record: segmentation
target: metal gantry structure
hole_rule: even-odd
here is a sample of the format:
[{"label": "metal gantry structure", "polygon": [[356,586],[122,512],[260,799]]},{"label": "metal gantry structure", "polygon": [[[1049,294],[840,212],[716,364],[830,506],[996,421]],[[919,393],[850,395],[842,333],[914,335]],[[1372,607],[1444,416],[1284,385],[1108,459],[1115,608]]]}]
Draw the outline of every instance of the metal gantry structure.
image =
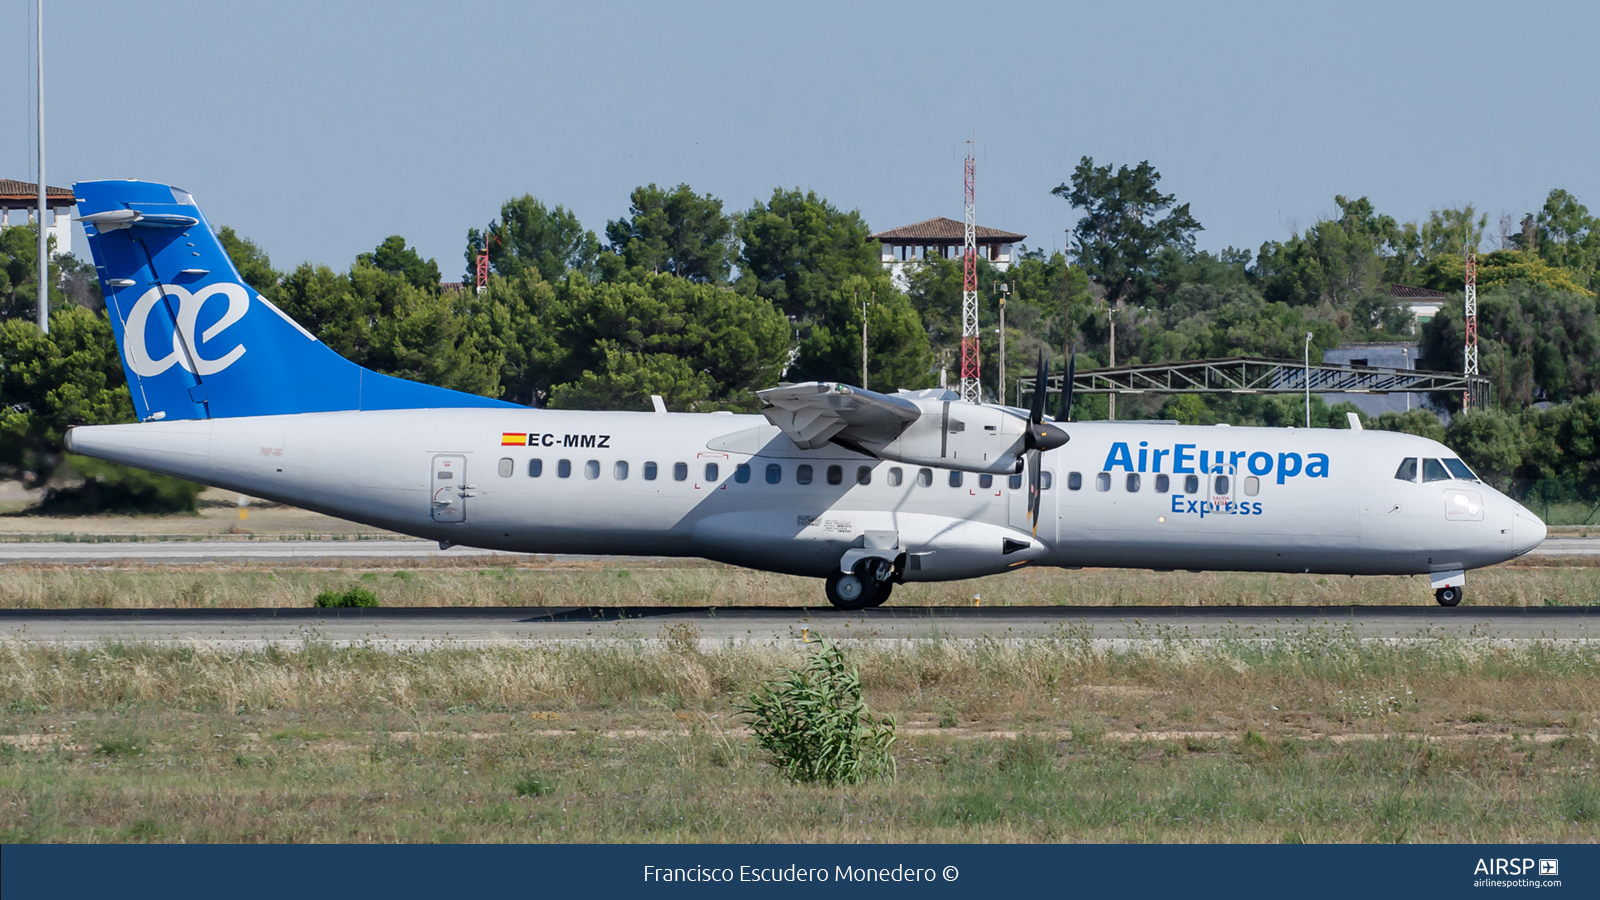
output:
[{"label": "metal gantry structure", "polygon": [[[1302,392],[1368,394],[1450,392],[1463,393],[1468,408],[1481,409],[1488,407],[1490,392],[1489,379],[1475,374],[1327,364],[1306,365],[1302,362],[1255,357],[1232,357],[1076,371],[1073,381],[1075,394],[1297,394]],[[1030,399],[1037,379],[1026,377],[1019,379],[1015,406],[1026,409],[1025,396]],[[1063,375],[1058,373],[1047,376],[1046,391],[1060,392]]]},{"label": "metal gantry structure", "polygon": [[959,396],[963,401],[981,402],[977,277],[976,227],[975,220],[975,161],[969,141],[969,149],[964,168],[965,195],[964,234],[964,275]]},{"label": "metal gantry structure", "polygon": [[[1465,273],[1464,314],[1465,328],[1464,351],[1464,375],[1469,378],[1479,375],[1477,329],[1476,252],[1468,249],[1465,256]],[[1463,393],[1463,408],[1473,408],[1470,393]]]}]

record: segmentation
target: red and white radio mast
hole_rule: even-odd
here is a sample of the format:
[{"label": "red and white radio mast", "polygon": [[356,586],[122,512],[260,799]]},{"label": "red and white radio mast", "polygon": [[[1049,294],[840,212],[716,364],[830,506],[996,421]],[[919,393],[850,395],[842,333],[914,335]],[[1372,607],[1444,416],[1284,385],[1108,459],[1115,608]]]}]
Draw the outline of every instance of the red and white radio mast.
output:
[{"label": "red and white radio mast", "polygon": [[977,296],[977,260],[975,230],[975,162],[969,140],[969,152],[965,160],[964,275],[960,380],[960,399],[970,402],[981,402],[979,342]]},{"label": "red and white radio mast", "polygon": [[1464,374],[1469,376],[1469,384],[1463,396],[1463,410],[1473,408],[1473,398],[1470,377],[1479,374],[1479,361],[1477,341],[1476,253],[1468,247],[1465,257],[1465,292],[1464,311],[1465,325]]}]

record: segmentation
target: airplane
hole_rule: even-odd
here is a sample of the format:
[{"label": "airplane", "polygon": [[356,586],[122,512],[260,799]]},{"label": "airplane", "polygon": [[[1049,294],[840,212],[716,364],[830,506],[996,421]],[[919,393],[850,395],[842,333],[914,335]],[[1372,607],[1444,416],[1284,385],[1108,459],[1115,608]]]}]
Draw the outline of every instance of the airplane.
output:
[{"label": "airplane", "polygon": [[1169,423],[1070,421],[1070,388],[1052,419],[1039,390],[1030,409],[965,402],[944,389],[880,393],[833,381],[790,384],[759,391],[761,414],[668,412],[658,396],[651,412],[536,409],[373,373],[341,357],[241,279],[191,194],[169,185],[129,180],[81,182],[73,187],[130,386],[138,423],[73,427],[65,437],[68,450],[439,542],[515,552],[694,557],[823,580],[826,599],[845,611],[881,605],[899,583],[966,579],[1033,567],[1109,567],[1362,575],[1427,575],[1441,606],[1461,603],[1466,571],[1516,558],[1542,542],[1547,528],[1536,515],[1481,480],[1447,446],[1418,436],[1353,429],[1188,426]]}]

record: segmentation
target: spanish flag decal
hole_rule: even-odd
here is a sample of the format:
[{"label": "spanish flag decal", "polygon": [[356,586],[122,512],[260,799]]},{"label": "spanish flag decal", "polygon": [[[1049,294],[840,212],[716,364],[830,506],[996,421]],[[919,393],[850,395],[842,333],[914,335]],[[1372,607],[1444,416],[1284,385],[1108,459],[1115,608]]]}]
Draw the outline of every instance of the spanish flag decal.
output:
[{"label": "spanish flag decal", "polygon": [[527,433],[502,433],[502,446],[526,446],[527,440]]}]

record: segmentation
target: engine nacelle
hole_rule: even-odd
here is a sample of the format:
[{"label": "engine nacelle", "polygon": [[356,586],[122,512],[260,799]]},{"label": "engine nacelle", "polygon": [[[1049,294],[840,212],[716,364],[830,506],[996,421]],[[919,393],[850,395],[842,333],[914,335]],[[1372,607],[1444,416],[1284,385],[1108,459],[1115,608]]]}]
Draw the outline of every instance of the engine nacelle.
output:
[{"label": "engine nacelle", "polygon": [[1026,422],[1016,414],[997,407],[979,405],[960,401],[911,400],[923,414],[906,426],[897,438],[886,443],[860,441],[860,446],[881,458],[913,465],[939,467],[982,473],[1009,475],[1021,471]]}]

